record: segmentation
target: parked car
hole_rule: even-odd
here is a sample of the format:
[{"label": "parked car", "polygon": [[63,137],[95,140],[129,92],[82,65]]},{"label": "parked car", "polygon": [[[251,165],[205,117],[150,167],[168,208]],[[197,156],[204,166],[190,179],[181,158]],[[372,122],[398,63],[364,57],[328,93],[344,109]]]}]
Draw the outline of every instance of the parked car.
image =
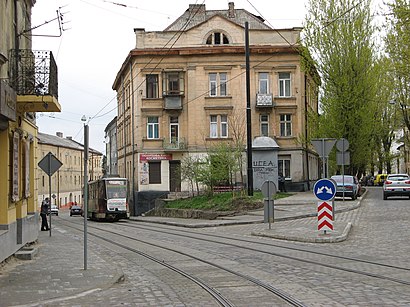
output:
[{"label": "parked car", "polygon": [[388,197],[393,196],[408,196],[410,199],[410,178],[408,174],[390,174],[384,182],[383,189],[383,200],[387,200]]},{"label": "parked car", "polygon": [[356,176],[348,175],[335,175],[330,178],[335,181],[337,185],[336,193],[336,197],[347,197],[351,197],[354,201],[359,195],[361,187],[358,180]]},{"label": "parked car", "polygon": [[374,186],[383,186],[383,184],[388,175],[386,174],[377,174],[374,180]]},{"label": "parked car", "polygon": [[71,205],[70,212],[70,216],[77,215],[83,216],[83,211],[82,207],[81,207],[77,205],[73,205],[72,207]]},{"label": "parked car", "polygon": [[54,215],[58,216],[59,212],[59,210],[57,206],[55,205],[51,205],[51,207],[50,211],[52,215]]}]

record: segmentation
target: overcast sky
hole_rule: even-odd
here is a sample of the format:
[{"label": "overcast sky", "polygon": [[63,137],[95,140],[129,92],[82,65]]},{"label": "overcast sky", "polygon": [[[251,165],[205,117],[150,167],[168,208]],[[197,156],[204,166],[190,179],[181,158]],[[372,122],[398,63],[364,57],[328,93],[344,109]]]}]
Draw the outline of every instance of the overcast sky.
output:
[{"label": "overcast sky", "polygon": [[[60,37],[51,37],[33,36],[33,50],[52,50],[58,66],[59,88],[59,101],[62,107],[62,113],[37,113],[37,123],[40,132],[55,135],[56,132],[62,132],[64,137],[69,136],[82,143],[84,137],[82,117],[93,118],[89,121],[90,139],[90,147],[105,154],[104,133],[105,126],[116,116],[116,100],[112,85],[116,75],[129,52],[135,45],[133,28],[144,28],[148,31],[161,31],[182,14],[190,4],[198,4],[205,3],[207,9],[227,9],[229,1],[217,0],[153,0],[149,1],[135,0],[37,0],[32,13],[32,27],[47,23],[32,32],[37,35],[59,36],[60,32],[57,21],[49,21],[56,18],[56,11],[60,6],[64,17],[64,30]],[[304,0],[251,0],[253,1],[237,0],[234,8],[247,10],[259,16],[250,3],[276,28],[300,27],[305,14]]]}]

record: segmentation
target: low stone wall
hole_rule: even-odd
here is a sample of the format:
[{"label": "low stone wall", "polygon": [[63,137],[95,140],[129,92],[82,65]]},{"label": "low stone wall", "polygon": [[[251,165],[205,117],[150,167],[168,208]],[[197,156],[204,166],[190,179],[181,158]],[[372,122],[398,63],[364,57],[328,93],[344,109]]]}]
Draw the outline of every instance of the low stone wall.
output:
[{"label": "low stone wall", "polygon": [[225,216],[234,214],[234,212],[207,211],[187,209],[183,209],[161,208],[155,208],[145,213],[145,216],[155,216],[168,217],[179,218],[202,219],[213,220],[220,216]]}]

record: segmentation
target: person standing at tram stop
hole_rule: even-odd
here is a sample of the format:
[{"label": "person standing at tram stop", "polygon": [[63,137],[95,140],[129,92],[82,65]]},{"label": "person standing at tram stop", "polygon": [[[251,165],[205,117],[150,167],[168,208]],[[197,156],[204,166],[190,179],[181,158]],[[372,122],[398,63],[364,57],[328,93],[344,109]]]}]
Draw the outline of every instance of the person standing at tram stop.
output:
[{"label": "person standing at tram stop", "polygon": [[48,223],[47,220],[47,216],[49,209],[49,198],[45,198],[42,203],[41,208],[40,214],[42,222],[41,225],[41,231],[48,231],[49,229]]},{"label": "person standing at tram stop", "polygon": [[279,185],[279,191],[282,192],[286,192],[285,185],[285,178],[282,173],[279,173],[278,179]]}]

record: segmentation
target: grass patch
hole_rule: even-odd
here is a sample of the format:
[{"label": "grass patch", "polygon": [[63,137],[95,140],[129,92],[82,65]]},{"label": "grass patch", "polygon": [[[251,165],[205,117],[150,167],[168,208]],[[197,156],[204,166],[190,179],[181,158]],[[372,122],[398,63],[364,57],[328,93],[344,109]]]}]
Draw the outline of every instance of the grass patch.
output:
[{"label": "grass patch", "polygon": [[[216,211],[232,211],[256,209],[263,207],[263,196],[261,192],[254,192],[254,196],[241,196],[236,192],[234,198],[231,192],[225,192],[223,193],[216,193],[211,197],[204,195],[196,196],[191,198],[174,200],[166,203],[166,208],[183,209],[209,210]],[[276,194],[274,199],[278,199],[290,196],[290,193],[280,193],[282,192]]]}]

